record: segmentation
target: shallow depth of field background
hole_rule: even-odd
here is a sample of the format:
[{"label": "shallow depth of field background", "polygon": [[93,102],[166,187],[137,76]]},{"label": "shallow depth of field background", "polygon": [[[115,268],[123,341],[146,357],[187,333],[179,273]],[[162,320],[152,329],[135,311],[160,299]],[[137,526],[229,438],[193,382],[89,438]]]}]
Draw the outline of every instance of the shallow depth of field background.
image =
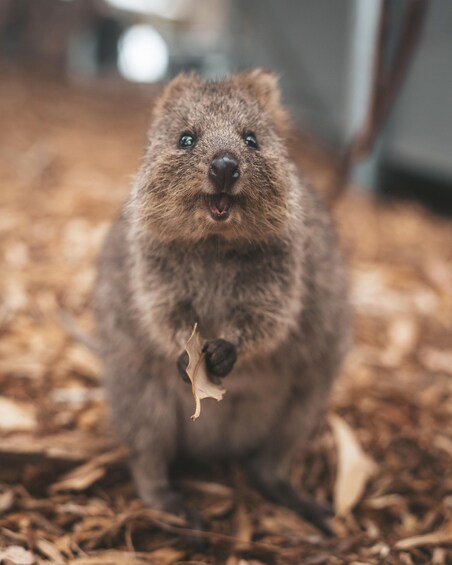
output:
[{"label": "shallow depth of field background", "polygon": [[[69,334],[68,324],[88,334],[93,329],[89,305],[97,252],[110,223],[125,198],[144,149],[150,111],[164,81],[182,70],[193,69],[210,79],[238,69],[265,66],[280,74],[283,96],[294,117],[294,134],[289,146],[294,159],[328,203],[336,155],[356,130],[364,114],[377,2],[361,0],[248,0],[2,0],[0,4],[0,563],[148,563],[307,564],[452,563],[452,111],[452,4],[447,0],[432,0],[418,51],[401,95],[371,159],[356,168],[349,189],[332,210],[349,267],[351,300],[354,308],[355,342],[331,400],[329,415],[341,417],[364,452],[360,461],[373,460],[373,471],[353,511],[332,521],[338,537],[329,541],[293,514],[260,498],[235,465],[194,469],[180,487],[210,522],[211,532],[204,546],[194,545],[173,532],[164,518],[145,509],[139,502],[124,465],[124,453],[111,436],[102,397],[102,377],[96,356]],[[306,459],[294,465],[292,479],[320,500],[333,498],[339,460],[348,446],[335,438],[327,421],[311,443]],[[394,0],[389,42],[397,40],[397,23],[407,1]]]}]

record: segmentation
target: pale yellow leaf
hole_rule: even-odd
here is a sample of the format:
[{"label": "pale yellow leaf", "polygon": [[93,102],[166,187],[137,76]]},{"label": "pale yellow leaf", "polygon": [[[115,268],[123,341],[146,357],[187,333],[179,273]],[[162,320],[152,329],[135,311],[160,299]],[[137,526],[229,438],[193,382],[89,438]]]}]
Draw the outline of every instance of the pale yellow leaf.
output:
[{"label": "pale yellow leaf", "polygon": [[115,550],[103,550],[92,554],[76,558],[69,561],[69,565],[142,565],[152,563],[156,563],[156,565],[163,565],[168,562],[158,560],[152,561],[150,555],[136,552],[126,552]]},{"label": "pale yellow leaf", "polygon": [[253,532],[253,528],[250,516],[245,509],[243,505],[239,505],[236,513],[235,520],[235,537],[240,540],[246,542],[251,541]]},{"label": "pale yellow leaf", "polygon": [[452,350],[441,350],[430,347],[425,347],[420,351],[419,356],[420,361],[427,370],[434,372],[441,372],[452,375]]},{"label": "pale yellow leaf", "polygon": [[419,333],[419,327],[414,316],[401,315],[393,319],[389,325],[387,334],[388,342],[388,347],[383,351],[381,356],[384,366],[391,367],[398,367],[406,357],[415,349]]},{"label": "pale yellow leaf", "polygon": [[33,565],[36,563],[36,559],[33,553],[24,549],[23,547],[19,546],[10,546],[0,551],[0,563],[6,563],[10,565]]},{"label": "pale yellow leaf", "polygon": [[58,482],[52,485],[49,490],[52,493],[68,490],[82,491],[104,476],[108,466],[124,459],[128,452],[126,448],[122,446],[112,451],[104,453],[77,467],[69,472]]},{"label": "pale yellow leaf", "polygon": [[205,481],[190,479],[185,479],[180,482],[184,487],[201,492],[219,497],[232,497],[234,494],[234,489],[228,486],[210,481]]},{"label": "pale yellow leaf", "polygon": [[[250,516],[245,509],[243,505],[240,504],[235,515],[234,524],[234,537],[238,540],[246,543],[244,545],[237,543],[234,551],[236,552],[247,546],[247,544],[252,540],[253,528]],[[248,565],[248,562],[242,559],[234,552],[226,561],[226,565]]]},{"label": "pale yellow leaf", "polygon": [[338,453],[338,466],[336,479],[334,489],[334,502],[337,515],[342,516],[350,512],[359,501],[363,493],[368,479],[373,475],[376,470],[376,465],[363,451],[353,431],[342,418],[334,415],[328,419],[332,428]]},{"label": "pale yellow leaf", "polygon": [[205,398],[213,398],[220,401],[226,391],[222,385],[213,383],[209,378],[207,374],[204,362],[204,355],[202,351],[202,346],[197,328],[197,324],[195,324],[192,333],[185,346],[189,358],[189,362],[186,371],[189,378],[192,384],[192,390],[195,401],[195,412],[190,419],[195,420],[200,416],[201,410],[201,405],[200,401]]},{"label": "pale yellow leaf", "polygon": [[395,548],[399,550],[406,550],[417,547],[437,545],[448,544],[452,543],[452,530],[450,529],[448,530],[443,530],[430,533],[423,535],[415,536],[398,541],[395,545]]},{"label": "pale yellow leaf", "polygon": [[54,544],[47,540],[43,539],[39,539],[35,542],[37,547],[49,560],[49,561],[55,565],[65,565],[66,560],[58,549]]},{"label": "pale yellow leaf", "polygon": [[10,490],[6,490],[5,492],[0,493],[0,515],[1,515],[7,512],[13,505],[15,500],[15,496],[14,492],[11,488]]},{"label": "pale yellow leaf", "polygon": [[32,406],[15,402],[5,397],[0,397],[0,429],[8,431],[17,430],[33,430],[37,425],[34,409]]},{"label": "pale yellow leaf", "polygon": [[183,550],[172,547],[163,547],[149,553],[150,563],[154,563],[160,565],[168,565],[180,562],[183,560],[187,552]]}]

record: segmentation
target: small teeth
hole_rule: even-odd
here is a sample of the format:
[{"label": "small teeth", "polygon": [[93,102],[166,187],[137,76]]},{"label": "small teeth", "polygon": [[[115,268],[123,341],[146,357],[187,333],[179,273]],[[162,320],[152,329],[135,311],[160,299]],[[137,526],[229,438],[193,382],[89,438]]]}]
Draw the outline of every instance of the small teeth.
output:
[{"label": "small teeth", "polygon": [[229,215],[230,210],[232,203],[232,197],[224,192],[219,194],[213,195],[207,197],[207,203],[212,216],[215,219],[226,219]]}]

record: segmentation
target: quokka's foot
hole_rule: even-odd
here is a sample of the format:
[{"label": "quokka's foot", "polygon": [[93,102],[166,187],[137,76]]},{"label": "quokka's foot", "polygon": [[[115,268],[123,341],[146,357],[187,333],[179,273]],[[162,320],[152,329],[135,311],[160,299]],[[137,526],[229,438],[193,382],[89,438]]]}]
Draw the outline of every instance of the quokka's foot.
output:
[{"label": "quokka's foot", "polygon": [[292,487],[288,481],[276,479],[274,481],[264,480],[256,480],[256,486],[266,498],[275,503],[288,508],[313,525],[327,536],[334,537],[334,533],[326,520],[334,515],[332,507],[327,503],[318,503],[305,493],[297,490]]},{"label": "quokka's foot", "polygon": [[185,499],[180,493],[176,492],[169,488],[165,488],[154,492],[153,491],[152,500],[149,504],[150,506],[176,516],[183,518],[186,522],[186,528],[194,530],[204,531],[207,530],[207,522],[198,511],[187,503]]}]

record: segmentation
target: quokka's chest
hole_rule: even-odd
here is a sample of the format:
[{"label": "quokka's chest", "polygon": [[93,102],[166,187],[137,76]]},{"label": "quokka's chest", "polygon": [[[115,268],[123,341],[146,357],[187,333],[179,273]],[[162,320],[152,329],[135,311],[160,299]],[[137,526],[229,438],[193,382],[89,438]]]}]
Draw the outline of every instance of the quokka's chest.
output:
[{"label": "quokka's chest", "polygon": [[232,256],[186,256],[171,264],[171,268],[166,264],[165,272],[154,271],[152,275],[155,292],[153,302],[155,307],[171,319],[173,327],[179,324],[193,325],[196,321],[206,338],[218,337],[225,325],[234,325],[234,321],[239,319],[241,323],[250,323],[248,312],[260,312],[264,317],[267,310],[274,316],[276,310],[285,308],[288,296],[293,294],[297,279],[296,274],[286,256],[259,253],[242,257]]},{"label": "quokka's chest", "polygon": [[184,273],[180,280],[181,284],[177,291],[179,293],[175,297],[175,308],[181,308],[190,319],[186,322],[191,323],[197,322],[205,338],[214,338],[221,334],[223,326],[230,324],[239,311],[246,307],[247,296],[250,291],[249,282],[245,281],[239,269],[235,268],[219,268],[216,264],[208,268]]}]

